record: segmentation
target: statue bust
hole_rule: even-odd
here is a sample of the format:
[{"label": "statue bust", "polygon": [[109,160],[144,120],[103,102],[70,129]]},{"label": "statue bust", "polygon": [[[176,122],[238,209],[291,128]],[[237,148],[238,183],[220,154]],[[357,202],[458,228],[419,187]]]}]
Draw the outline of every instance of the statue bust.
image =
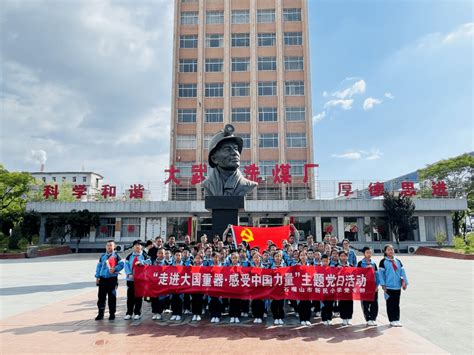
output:
[{"label": "statue bust", "polygon": [[245,178],[239,169],[240,165],[240,156],[243,146],[243,142],[242,138],[234,135],[235,128],[231,125],[227,124],[224,129],[215,134],[210,141],[209,148],[208,162],[212,169],[209,173],[207,178],[202,184],[208,196],[244,196],[253,190],[259,184]]}]

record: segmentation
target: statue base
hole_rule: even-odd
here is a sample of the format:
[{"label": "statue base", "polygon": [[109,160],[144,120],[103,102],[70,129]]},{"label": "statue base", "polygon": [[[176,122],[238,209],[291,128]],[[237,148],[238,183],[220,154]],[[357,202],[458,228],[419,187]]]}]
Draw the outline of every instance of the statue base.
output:
[{"label": "statue base", "polygon": [[211,243],[214,235],[217,234],[222,238],[223,233],[229,224],[238,225],[239,220],[238,215],[239,212],[244,210],[245,201],[244,196],[207,196],[205,199],[205,209],[212,211],[212,230],[209,231],[208,238]]}]

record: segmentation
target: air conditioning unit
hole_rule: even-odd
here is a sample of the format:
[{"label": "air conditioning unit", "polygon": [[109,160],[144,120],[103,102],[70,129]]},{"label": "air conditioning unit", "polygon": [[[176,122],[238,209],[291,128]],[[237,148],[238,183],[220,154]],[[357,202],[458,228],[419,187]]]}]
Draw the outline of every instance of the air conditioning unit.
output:
[{"label": "air conditioning unit", "polygon": [[408,253],[411,254],[415,254],[416,250],[417,252],[418,246],[415,246],[411,245],[413,246],[408,246]]}]

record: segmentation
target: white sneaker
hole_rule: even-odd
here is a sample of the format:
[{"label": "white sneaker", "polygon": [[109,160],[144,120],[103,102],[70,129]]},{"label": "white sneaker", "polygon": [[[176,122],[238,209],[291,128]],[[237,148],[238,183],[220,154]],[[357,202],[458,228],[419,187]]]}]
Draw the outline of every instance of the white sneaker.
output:
[{"label": "white sneaker", "polygon": [[266,319],[268,317],[267,313],[264,313],[263,317],[264,316]]},{"label": "white sneaker", "polygon": [[259,323],[259,319],[257,318],[255,318],[253,322],[254,324],[258,324]]},{"label": "white sneaker", "polygon": [[195,315],[194,314],[191,321],[196,321],[197,320],[197,316]]},{"label": "white sneaker", "polygon": [[321,317],[321,312],[316,312],[316,317]]},{"label": "white sneaker", "polygon": [[181,316],[177,315],[179,316],[176,316],[175,320],[177,321],[181,321]]},{"label": "white sneaker", "polygon": [[155,314],[153,314],[152,319],[152,320],[156,320],[157,315]]},{"label": "white sneaker", "polygon": [[238,317],[235,317],[235,323],[240,323],[240,321]]},{"label": "white sneaker", "polygon": [[306,321],[301,321],[300,323],[301,325],[306,326]]},{"label": "white sneaker", "polygon": [[325,321],[322,323],[326,326],[329,326],[330,324],[330,322],[329,321]]},{"label": "white sneaker", "polygon": [[279,325],[279,320],[277,319],[274,320],[274,325]]},{"label": "white sneaker", "polygon": [[312,324],[310,321],[306,321],[306,325],[309,326],[313,325]]},{"label": "white sneaker", "polygon": [[230,318],[230,323],[234,323],[235,322],[235,318],[233,317]]},{"label": "white sneaker", "polygon": [[162,319],[162,315],[161,314],[157,314],[156,316],[156,320],[161,320]]},{"label": "white sneaker", "polygon": [[352,319],[347,319],[346,321],[346,325],[347,325],[351,326],[352,324]]},{"label": "white sneaker", "polygon": [[141,315],[136,315],[132,318],[135,320],[139,320],[141,317]]},{"label": "white sneaker", "polygon": [[214,323],[215,321],[215,317],[211,318],[211,321],[209,322]]},{"label": "white sneaker", "polygon": [[345,325],[343,326],[347,325],[347,320],[345,319],[342,320],[342,325]]},{"label": "white sneaker", "polygon": [[133,317],[132,316],[127,314],[126,316],[125,314],[124,320],[129,320]]},{"label": "white sneaker", "polygon": [[279,323],[280,325],[284,325],[284,321],[281,319],[279,319]]},{"label": "white sneaker", "polygon": [[186,315],[191,314],[193,313],[189,310],[185,310],[184,313]]},{"label": "white sneaker", "polygon": [[396,321],[396,326],[399,327],[403,327],[403,326],[400,321]]},{"label": "white sneaker", "polygon": [[215,323],[219,323],[220,322],[220,318],[216,317],[215,319]]},{"label": "white sneaker", "polygon": [[172,321],[176,320],[176,317],[178,316],[173,315],[170,317],[170,321]]},{"label": "white sneaker", "polygon": [[196,321],[201,321],[201,316],[197,315],[196,316]]},{"label": "white sneaker", "polygon": [[262,324],[263,322],[262,318],[259,318],[257,319],[259,324]]}]

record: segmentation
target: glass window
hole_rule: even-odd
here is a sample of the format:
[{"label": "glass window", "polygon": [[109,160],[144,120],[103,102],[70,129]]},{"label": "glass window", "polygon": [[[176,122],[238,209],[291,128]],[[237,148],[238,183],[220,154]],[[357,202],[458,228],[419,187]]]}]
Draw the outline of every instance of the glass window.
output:
[{"label": "glass window", "polygon": [[206,109],[205,112],[205,122],[208,123],[214,123],[223,122],[223,109]]},{"label": "glass window", "polygon": [[292,148],[302,148],[306,147],[306,134],[303,132],[295,132],[297,133],[291,132],[293,133],[286,133],[286,141],[287,147]]},{"label": "glass window", "polygon": [[140,235],[140,218],[124,218],[126,217],[122,218],[121,234],[121,238],[134,239],[138,239]]},{"label": "glass window", "polygon": [[270,82],[259,82],[258,85],[258,95],[261,96],[275,96],[277,93],[277,88],[275,80]]},{"label": "glass window", "polygon": [[198,36],[196,35],[181,35],[180,38],[180,48],[197,48],[198,44]]},{"label": "glass window", "polygon": [[284,60],[285,70],[288,71],[303,71],[304,67],[303,62],[303,57],[301,56],[285,56]]},{"label": "glass window", "polygon": [[196,136],[194,135],[177,135],[176,138],[176,149],[196,149]]},{"label": "glass window", "polygon": [[350,241],[358,241],[360,236],[362,241],[364,225],[364,218],[362,217],[344,217],[344,238],[348,239]]},{"label": "glass window", "polygon": [[260,107],[259,109],[259,113],[258,117],[260,122],[276,122],[277,120],[277,108],[275,107]]},{"label": "glass window", "polygon": [[273,160],[268,160],[264,161],[260,161],[259,164],[260,175],[264,177],[272,176],[272,169],[274,169],[277,162]]},{"label": "glass window", "polygon": [[192,123],[196,122],[196,109],[178,109],[178,122],[181,123]]},{"label": "glass window", "polygon": [[232,58],[232,71],[234,72],[249,71],[250,65],[250,58],[241,58],[235,57],[237,58]]},{"label": "glass window", "polygon": [[250,18],[249,14],[249,10],[233,10],[231,16],[232,25],[233,24],[245,24],[249,23]]},{"label": "glass window", "polygon": [[206,44],[205,42],[206,48],[219,48],[223,47],[223,35],[221,34],[210,34],[206,35]]},{"label": "glass window", "polygon": [[262,10],[257,10],[257,23],[271,23],[275,22],[275,10],[273,9],[260,9]]},{"label": "glass window", "polygon": [[305,107],[286,107],[285,112],[286,120],[289,121],[304,121],[305,119]]},{"label": "glass window", "polygon": [[208,72],[222,72],[223,70],[223,59],[219,58],[207,58],[205,62],[205,71]]},{"label": "glass window", "polygon": [[250,94],[250,85],[249,83],[241,82],[235,82],[237,83],[232,83],[231,94],[233,96],[249,96]]},{"label": "glass window", "polygon": [[189,162],[177,162],[176,164],[175,162],[175,167],[180,170],[178,174],[177,172],[177,177],[191,177],[192,175],[192,167],[193,163]]},{"label": "glass window", "polygon": [[258,36],[258,46],[275,46],[276,41],[276,37],[275,33],[259,33]]},{"label": "glass window", "polygon": [[115,218],[100,218],[100,224],[98,229],[97,230],[96,238],[107,239],[114,239],[115,235]]},{"label": "glass window", "polygon": [[289,45],[287,46],[296,45],[302,45],[302,32],[285,32],[284,35],[284,45]]},{"label": "glass window", "polygon": [[206,13],[206,24],[223,24],[224,22],[224,12],[222,11],[209,11],[207,12]]},{"label": "glass window", "polygon": [[179,72],[197,72],[197,59],[180,59],[179,66]]},{"label": "glass window", "polygon": [[240,136],[243,140],[243,147],[244,149],[247,148],[249,149],[250,148],[251,140],[250,136],[251,137],[249,133],[239,133],[238,136]]},{"label": "glass window", "polygon": [[203,145],[204,149],[208,149],[210,141],[214,135],[215,134],[205,134],[204,137],[203,141]]},{"label": "glass window", "polygon": [[288,96],[303,96],[304,94],[304,82],[302,81],[286,81],[285,84],[285,95]]},{"label": "glass window", "polygon": [[186,98],[195,97],[197,96],[197,85],[195,84],[179,84],[178,89],[178,96],[182,98]]},{"label": "glass window", "polygon": [[231,118],[232,122],[249,122],[250,120],[250,108],[232,108],[232,114]]},{"label": "glass window", "polygon": [[258,70],[261,71],[272,71],[276,70],[276,57],[258,57]]},{"label": "glass window", "polygon": [[249,47],[250,43],[250,34],[248,33],[233,33],[232,36],[231,43],[232,47]]},{"label": "glass window", "polygon": [[267,133],[263,134],[260,134],[259,139],[259,147],[262,148],[278,148],[278,134],[276,133]]},{"label": "glass window", "polygon": [[205,86],[205,97],[223,97],[223,83],[206,83]]},{"label": "glass window", "polygon": [[304,176],[304,165],[306,164],[306,160],[288,160],[288,165],[289,163],[291,167],[290,170],[291,174],[295,176]]},{"label": "glass window", "polygon": [[198,24],[198,12],[182,12],[181,15],[181,25],[194,25]]},{"label": "glass window", "polygon": [[283,9],[283,21],[287,22],[300,21],[301,21],[301,8],[289,8],[287,9]]}]

